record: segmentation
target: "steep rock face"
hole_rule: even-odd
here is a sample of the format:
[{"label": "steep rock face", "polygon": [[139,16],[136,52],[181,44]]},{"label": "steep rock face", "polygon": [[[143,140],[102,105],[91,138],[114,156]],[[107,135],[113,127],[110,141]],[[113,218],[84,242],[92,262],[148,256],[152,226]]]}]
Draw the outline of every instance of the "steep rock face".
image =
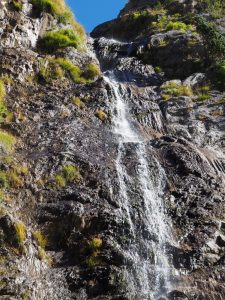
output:
[{"label": "steep rock face", "polygon": [[[224,249],[225,245],[224,226],[224,179],[225,165],[224,148],[225,142],[224,93],[217,89],[210,89],[204,101],[200,99],[202,88],[209,79],[203,68],[195,67],[204,52],[202,38],[191,31],[168,30],[147,34],[143,32],[137,37],[130,36],[127,40],[135,40],[131,43],[106,39],[114,36],[105,24],[95,40],[89,39],[85,52],[70,47],[56,50],[51,55],[37,47],[37,42],[49,30],[66,27],[54,16],[45,12],[38,16],[32,14],[33,9],[30,3],[23,1],[23,10],[16,12],[12,2],[4,3],[0,10],[2,35],[0,51],[1,59],[0,70],[6,89],[5,104],[13,116],[4,119],[0,129],[11,133],[17,138],[15,153],[5,155],[3,139],[1,141],[1,171],[6,172],[10,182],[6,184],[1,172],[1,189],[4,193],[0,211],[1,299],[69,299],[135,299],[139,300],[160,299],[224,299]],[[122,158],[127,177],[119,179],[118,164],[118,137],[113,130],[115,103],[121,96],[127,108],[127,118],[136,132],[145,142],[145,152],[141,152],[150,171],[149,181],[160,187],[160,196],[163,201],[173,237],[168,237],[165,247],[171,272],[168,277],[170,288],[160,279],[160,291],[154,299],[149,294],[156,284],[153,261],[155,254],[153,244],[157,245],[159,238],[150,227],[139,180],[141,160],[139,153],[140,144],[129,142],[123,145]],[[68,59],[83,71],[89,63],[97,63],[98,58],[105,76],[84,82],[73,82],[67,72],[57,77],[54,71],[60,69],[60,64],[53,67],[52,73],[44,68],[46,61],[58,58]],[[121,13],[121,18],[137,9],[149,7],[149,1],[131,1]],[[124,208],[124,198],[121,194],[121,180],[126,183],[129,200],[129,214]],[[150,278],[147,293],[144,285],[145,277]],[[147,272],[142,266],[143,259],[149,262]],[[185,1],[181,2],[182,11],[186,9]],[[11,173],[20,177],[12,179]],[[163,70],[156,70],[159,65]],[[195,42],[191,43],[194,34]]]}]

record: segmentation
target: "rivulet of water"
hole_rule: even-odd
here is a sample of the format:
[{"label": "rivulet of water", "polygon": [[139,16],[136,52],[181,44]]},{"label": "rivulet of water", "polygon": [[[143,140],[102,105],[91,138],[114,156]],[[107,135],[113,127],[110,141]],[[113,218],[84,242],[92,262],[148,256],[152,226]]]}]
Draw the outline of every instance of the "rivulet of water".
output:
[{"label": "rivulet of water", "polygon": [[[128,104],[123,100],[126,93],[126,88],[123,83],[119,83],[112,77],[104,77],[104,80],[110,87],[112,100],[112,129],[118,143],[117,150],[116,167],[119,186],[120,210],[124,218],[128,221],[133,239],[129,248],[129,254],[132,258],[133,263],[131,268],[126,268],[126,275],[129,287],[129,299],[148,300],[155,300],[167,294],[170,288],[171,269],[166,251],[167,244],[173,239],[165,212],[163,200],[163,192],[165,175],[162,168],[157,160],[152,157],[150,159],[153,163],[154,167],[154,173],[149,164],[149,152],[150,154],[151,150],[142,135],[137,132],[129,114]],[[136,185],[141,201],[139,208],[140,214],[143,221],[143,226],[139,227],[141,222],[135,218],[135,214],[139,213],[133,204],[129,191],[129,186]],[[135,154],[130,158],[135,166],[135,172],[130,175],[125,160],[127,160],[126,149],[131,144]],[[146,238],[142,227],[152,237]]]}]

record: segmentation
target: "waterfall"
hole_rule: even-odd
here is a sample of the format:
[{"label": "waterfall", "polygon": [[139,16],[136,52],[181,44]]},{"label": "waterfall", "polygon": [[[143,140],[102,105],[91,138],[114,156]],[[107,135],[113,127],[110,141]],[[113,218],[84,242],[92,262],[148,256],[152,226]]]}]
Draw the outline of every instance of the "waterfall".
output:
[{"label": "waterfall", "polygon": [[[132,124],[128,110],[128,106],[123,99],[126,92],[126,88],[124,84],[119,83],[112,77],[104,77],[104,79],[109,86],[111,91],[113,100],[112,109],[112,127],[118,144],[117,149],[116,168],[119,186],[120,213],[128,221],[131,234],[133,238],[129,246],[129,254],[132,259],[132,268],[126,268],[126,275],[129,287],[129,299],[155,300],[166,295],[170,288],[171,269],[166,251],[166,245],[172,241],[172,237],[164,209],[163,197],[162,197],[165,178],[164,171],[158,162],[154,157],[150,157],[151,162],[149,167],[149,155],[150,147],[140,133],[138,134],[136,127]],[[135,174],[130,174],[125,162],[126,158],[126,150],[130,145],[134,150],[135,162],[133,162],[134,158],[130,158],[135,167]],[[137,209],[133,204],[134,200],[131,195],[130,188],[135,185],[141,197],[141,207]]]}]

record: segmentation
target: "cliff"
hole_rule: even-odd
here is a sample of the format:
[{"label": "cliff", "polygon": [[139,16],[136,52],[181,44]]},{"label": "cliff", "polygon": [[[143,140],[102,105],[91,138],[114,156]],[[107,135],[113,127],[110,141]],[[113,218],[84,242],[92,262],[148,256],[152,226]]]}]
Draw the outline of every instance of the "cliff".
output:
[{"label": "cliff", "polygon": [[224,184],[225,162],[224,150],[225,140],[225,96],[224,92],[225,68],[225,33],[224,6],[223,1],[130,1],[120,13],[118,18],[98,26],[88,39],[63,0],[7,0],[0,3],[0,159],[0,299],[63,300],[77,299],[160,300],[201,299],[216,300],[225,298],[224,278],[225,220]]}]

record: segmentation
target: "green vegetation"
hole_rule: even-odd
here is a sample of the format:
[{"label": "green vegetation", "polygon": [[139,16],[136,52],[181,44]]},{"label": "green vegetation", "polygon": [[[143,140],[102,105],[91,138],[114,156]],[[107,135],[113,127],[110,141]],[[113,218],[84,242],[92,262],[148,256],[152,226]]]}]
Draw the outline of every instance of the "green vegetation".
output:
[{"label": "green vegetation", "polygon": [[15,224],[16,238],[19,245],[22,245],[24,242],[26,238],[26,228],[24,224],[20,222],[19,223],[15,223]]},{"label": "green vegetation", "polygon": [[67,182],[78,181],[81,179],[80,170],[79,172],[79,167],[71,165],[65,165],[63,168],[62,172],[64,177]]},{"label": "green vegetation", "polygon": [[160,74],[161,72],[162,74],[162,68],[160,66],[156,66],[154,69],[156,73]]},{"label": "green vegetation", "polygon": [[64,177],[62,176],[64,175],[56,175],[55,178],[55,182],[57,186],[57,187],[62,188],[66,186],[66,181]]},{"label": "green vegetation", "polygon": [[204,85],[200,87],[198,87],[195,91],[196,95],[197,93],[197,98],[194,98],[193,101],[198,102],[202,102],[210,99],[212,97],[209,94],[209,92],[211,88],[209,85]]},{"label": "green vegetation", "polygon": [[21,11],[23,9],[23,5],[21,1],[19,0],[13,0],[12,2],[13,8],[17,11]]},{"label": "green vegetation", "polygon": [[202,94],[198,96],[194,101],[199,102],[205,101],[210,99],[212,97],[208,94]]},{"label": "green vegetation", "polygon": [[91,80],[99,76],[100,74],[100,70],[98,66],[95,64],[91,63],[87,65],[84,70],[82,76],[87,79],[90,80]]},{"label": "green vegetation", "polygon": [[197,24],[197,29],[199,32],[203,37],[208,54],[211,56],[211,59],[217,61],[222,59],[225,58],[225,38],[221,31],[216,27],[216,25],[211,22],[208,22],[204,17],[200,16],[196,16],[195,18],[196,26]]},{"label": "green vegetation", "polygon": [[179,20],[180,15],[178,14],[168,17],[169,16],[162,16],[157,22],[153,22],[152,24],[155,29],[159,31],[174,30],[178,30],[182,32],[185,32],[189,30],[192,31],[196,30],[192,24],[187,24]]},{"label": "green vegetation", "polygon": [[103,262],[101,258],[100,258],[95,254],[94,254],[90,256],[86,259],[86,263],[89,268],[93,268],[100,265],[103,265]]},{"label": "green vegetation", "polygon": [[3,188],[4,189],[8,187],[8,180],[7,173],[4,171],[0,171],[0,188]]},{"label": "green vegetation", "polygon": [[108,117],[107,113],[106,113],[102,110],[98,109],[95,113],[96,117],[98,117],[101,121],[105,121]]},{"label": "green vegetation", "polygon": [[84,108],[85,106],[84,102],[82,101],[81,100],[79,97],[73,97],[72,99],[72,103],[76,106],[80,108]]},{"label": "green vegetation", "polygon": [[16,141],[15,137],[11,135],[11,134],[4,131],[0,131],[0,147],[2,147],[2,149],[3,149],[5,153],[11,153],[13,151],[15,143],[16,143]]},{"label": "green vegetation", "polygon": [[204,39],[204,43],[206,50],[205,62],[212,70],[212,81],[218,88],[225,89],[225,38],[222,32],[218,29],[216,25],[212,22],[207,21],[203,16],[196,16],[195,19],[197,29]]},{"label": "green vegetation", "polygon": [[193,92],[191,88],[191,87],[171,81],[167,83],[162,85],[161,87],[162,93],[162,97],[164,100],[168,100],[172,98],[172,97],[185,96],[189,96],[189,97],[193,96]]},{"label": "green vegetation", "polygon": [[53,261],[52,260],[52,259],[46,252],[43,248],[39,247],[38,250],[38,258],[41,260],[46,261],[49,266],[51,266]]},{"label": "green vegetation", "polygon": [[4,102],[4,99],[6,95],[5,85],[3,80],[1,78],[0,83],[0,122],[1,122],[8,116],[9,112],[7,110],[6,106]]},{"label": "green vegetation", "polygon": [[88,244],[91,250],[96,250],[102,247],[102,243],[103,243],[101,238],[97,237],[93,237],[92,239],[88,241]]},{"label": "green vegetation", "polygon": [[103,261],[102,260],[99,256],[101,247],[102,247],[103,242],[101,238],[99,237],[92,237],[88,242],[88,248],[91,253],[86,260],[86,262],[87,266],[91,268],[100,265],[104,265]]},{"label": "green vegetation", "polygon": [[206,11],[214,18],[223,18],[225,14],[225,4],[224,0],[199,0],[200,4],[202,5],[202,9]]},{"label": "green vegetation", "polygon": [[85,40],[85,32],[82,26],[76,22],[72,13],[65,3],[65,1],[63,0],[31,0],[32,5],[33,3],[34,10],[38,12],[39,14],[44,11],[51,14],[56,18],[58,19],[58,21],[64,24],[70,24],[75,32],[79,37],[80,40],[84,42]]},{"label": "green vegetation", "polygon": [[24,182],[24,180],[23,175],[24,177],[27,173],[27,171],[25,171],[25,168],[17,166],[10,166],[10,168],[6,171],[0,171],[0,188],[4,189],[11,188],[18,188],[22,186]]},{"label": "green vegetation", "polygon": [[223,89],[225,88],[225,60],[222,60],[216,64],[215,68],[216,84]]},{"label": "green vegetation", "polygon": [[55,182],[57,187],[61,188],[66,186],[67,184],[80,181],[82,178],[81,174],[80,173],[79,167],[72,165],[64,165],[61,172],[55,176]]},{"label": "green vegetation", "polygon": [[70,46],[76,48],[78,48],[82,43],[82,42],[78,34],[76,34],[73,30],[69,29],[59,29],[61,30],[47,32],[39,42],[39,47],[47,52],[51,52],[61,48],[65,48]]},{"label": "green vegetation", "polygon": [[32,233],[33,237],[41,248],[45,249],[46,246],[48,242],[47,238],[46,238],[40,230],[37,230]]},{"label": "green vegetation", "polygon": [[50,82],[53,79],[58,79],[64,77],[66,77],[70,79],[74,82],[80,84],[89,83],[93,81],[100,73],[100,69],[96,66],[93,64],[88,64],[83,71],[77,66],[73,64],[70,60],[63,58],[50,58],[50,59],[42,62],[42,65],[40,69],[40,75],[46,82]]}]

